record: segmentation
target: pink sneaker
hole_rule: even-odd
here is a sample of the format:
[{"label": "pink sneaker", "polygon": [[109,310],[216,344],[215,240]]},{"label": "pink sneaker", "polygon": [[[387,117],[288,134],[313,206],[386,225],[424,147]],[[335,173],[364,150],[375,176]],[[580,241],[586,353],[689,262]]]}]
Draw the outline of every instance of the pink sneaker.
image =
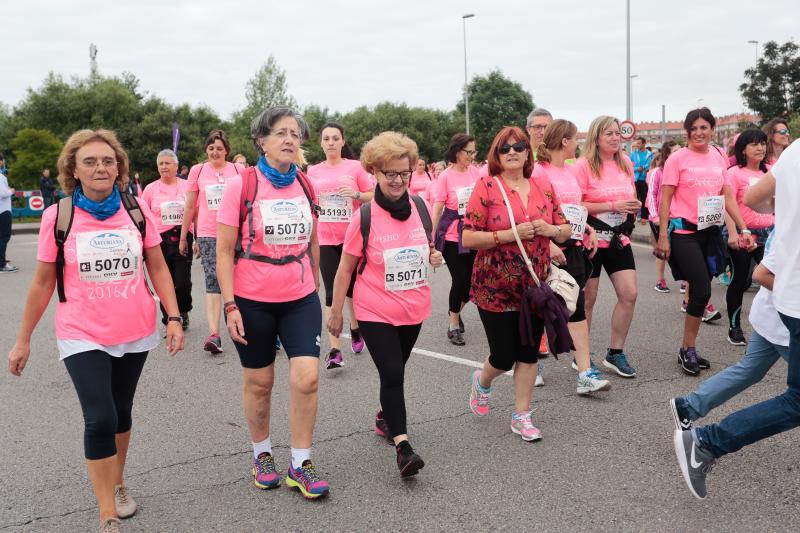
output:
[{"label": "pink sneaker", "polygon": [[519,414],[515,413],[512,416],[511,429],[513,433],[520,435],[523,440],[530,441],[540,440],[542,438],[541,431],[532,424],[531,419],[531,411]]},{"label": "pink sneaker", "polygon": [[490,396],[490,392],[481,392],[479,382],[480,370],[476,370],[473,374],[470,398],[470,408],[473,413],[479,416],[483,416],[487,415],[489,411],[489,407],[488,405]]},{"label": "pink sneaker", "polygon": [[722,316],[720,312],[714,308],[713,304],[709,303],[704,311],[702,319],[703,322],[712,322],[720,319]]}]

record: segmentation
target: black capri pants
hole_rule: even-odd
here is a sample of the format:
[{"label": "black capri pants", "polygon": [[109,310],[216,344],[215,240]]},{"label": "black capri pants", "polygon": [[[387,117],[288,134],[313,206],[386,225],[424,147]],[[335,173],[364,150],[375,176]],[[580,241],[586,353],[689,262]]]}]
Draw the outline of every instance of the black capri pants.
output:
[{"label": "black capri pants", "polygon": [[682,234],[672,232],[670,239],[670,258],[684,279],[675,281],[686,281],[689,285],[689,299],[686,310],[687,314],[694,317],[702,317],[711,295],[711,278],[706,259],[705,250],[712,233],[707,231],[699,231],[694,233]]},{"label": "black capri pants", "polygon": [[752,283],[750,268],[752,260],[758,265],[763,259],[765,246],[759,246],[752,251],[749,251],[740,249],[736,250],[728,247],[728,252],[731,269],[730,283],[726,292],[726,304],[728,313],[730,328],[741,327],[741,310],[744,292],[749,288]]},{"label": "black capri pants", "polygon": [[536,316],[532,316],[533,336],[533,346],[522,346],[520,331],[520,311],[514,311],[494,312],[485,310],[478,307],[479,315],[484,327],[490,349],[489,362],[494,368],[506,371],[511,370],[516,362],[531,364],[536,363],[540,357],[538,349],[544,329],[544,321]]},{"label": "black capri pants", "polygon": [[115,440],[116,434],[125,433],[132,428],[132,405],[139,378],[146,361],[147,352],[128,353],[118,358],[100,350],[92,350],[71,355],[64,359],[64,363],[75,387],[83,413],[85,425],[84,434],[85,459],[98,460],[114,456],[117,452]]},{"label": "black capri pants", "polygon": [[570,317],[568,321],[574,323],[586,320],[585,305],[585,297],[584,288],[592,273],[592,263],[587,254],[585,248],[570,243],[563,251],[567,261],[566,265],[561,266],[576,280],[580,288],[579,296],[576,302],[576,310]]},{"label": "black capri pants", "polygon": [[458,253],[458,242],[446,241],[443,254],[448,269],[451,275],[452,282],[449,294],[449,311],[453,313],[460,313],[463,304],[468,303],[474,261],[477,253],[475,250],[471,250],[467,253],[461,254]]},{"label": "black capri pants", "polygon": [[[192,250],[193,237],[192,233],[187,233],[188,253],[183,256],[179,251],[180,227],[176,227],[171,230],[161,234],[161,249],[174,284],[178,306],[180,313],[187,313],[192,310],[192,298],[191,294],[192,286],[191,280]],[[166,311],[161,304],[162,316],[166,317]]]},{"label": "black capri pants", "polygon": [[637,195],[637,199],[641,202],[641,216],[642,220],[647,220],[649,217],[649,211],[647,207],[646,200],[648,189],[648,183],[644,180],[634,182]]},{"label": "black capri pants", "polygon": [[[331,307],[333,299],[333,288],[336,274],[343,252],[343,244],[337,245],[320,245],[320,269],[325,289],[325,307]],[[352,298],[357,272],[357,268],[353,273],[350,284],[348,288],[346,296]]]},{"label": "black capri pants", "polygon": [[405,366],[421,330],[421,324],[395,326],[387,323],[377,322],[364,322],[359,322],[361,333],[378,372],[380,381],[380,405],[392,437],[399,435],[407,434],[407,419],[404,395],[404,376]]}]

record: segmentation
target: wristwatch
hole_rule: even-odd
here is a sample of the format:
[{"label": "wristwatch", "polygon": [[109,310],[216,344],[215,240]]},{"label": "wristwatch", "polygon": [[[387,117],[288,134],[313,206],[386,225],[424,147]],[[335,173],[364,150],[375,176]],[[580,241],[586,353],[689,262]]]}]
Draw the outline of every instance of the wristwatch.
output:
[{"label": "wristwatch", "polygon": [[178,322],[182,327],[183,323],[183,318],[180,316],[170,316],[167,318],[167,322]]},{"label": "wristwatch", "polygon": [[361,192],[360,191],[356,191],[355,196],[356,199],[359,200],[360,200],[361,196]]}]

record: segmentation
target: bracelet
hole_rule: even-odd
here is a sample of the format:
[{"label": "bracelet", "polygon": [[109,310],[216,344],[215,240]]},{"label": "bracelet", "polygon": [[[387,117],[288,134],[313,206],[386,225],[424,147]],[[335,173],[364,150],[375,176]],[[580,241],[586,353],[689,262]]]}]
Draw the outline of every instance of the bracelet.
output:
[{"label": "bracelet", "polygon": [[167,322],[177,322],[183,325],[183,318],[179,316],[170,316],[167,318]]},{"label": "bracelet", "polygon": [[356,199],[359,200],[361,199],[361,193],[360,191],[356,191],[355,196]]},{"label": "bracelet", "polygon": [[745,228],[745,229],[739,231],[738,233],[741,235],[751,235],[752,233],[749,229]]},{"label": "bracelet", "polygon": [[492,233],[496,247],[501,245],[501,243],[499,239],[497,231],[495,231]]},{"label": "bracelet", "polygon": [[225,307],[225,314],[227,315],[234,311],[238,310],[238,306],[234,303],[226,306]]},{"label": "bracelet", "polygon": [[226,307],[230,305],[236,305],[236,302],[233,300],[229,301],[227,301],[223,303],[223,307]]},{"label": "bracelet", "polygon": [[556,226],[556,235],[553,237],[556,239],[560,238],[562,231],[562,229],[560,225],[558,226]]}]

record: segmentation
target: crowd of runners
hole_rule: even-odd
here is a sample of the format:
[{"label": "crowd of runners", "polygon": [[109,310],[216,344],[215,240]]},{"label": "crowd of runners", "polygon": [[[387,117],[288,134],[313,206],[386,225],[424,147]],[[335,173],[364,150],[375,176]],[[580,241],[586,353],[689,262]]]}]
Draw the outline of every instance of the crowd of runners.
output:
[{"label": "crowd of runners", "polygon": [[[160,178],[142,189],[131,179],[127,154],[111,130],[79,130],[69,138],[58,160],[58,179],[67,196],[43,212],[37,262],[16,342],[9,355],[9,372],[20,376],[29,358],[31,337],[54,292],[58,295],[55,324],[58,351],[77,392],[85,423],[85,459],[99,508],[102,531],[113,531],[138,508],[123,479],[131,433],[133,396],[147,356],[164,338],[170,355],[182,350],[192,310],[192,259],[200,258],[203,274],[205,326],[208,333],[201,349],[217,357],[231,344],[239,355],[243,374],[243,407],[252,445],[251,476],[256,487],[272,490],[283,482],[310,500],[328,495],[331,489],[310,457],[318,406],[321,336],[327,334],[326,372],[347,372],[342,336],[346,320],[353,354],[367,348],[380,378],[373,430],[393,445],[400,476],[413,476],[426,465],[408,437],[404,370],[425,320],[433,313],[449,316],[446,340],[460,348],[485,335],[490,351],[481,368],[465,378],[464,399],[475,416],[489,415],[494,378],[513,370],[514,404],[509,429],[527,442],[543,438],[531,417],[534,387],[544,385],[542,360],[549,353],[572,353],[577,395],[595,394],[612,388],[604,372],[635,379],[638,355],[625,350],[639,290],[631,236],[637,224],[650,224],[659,293],[670,292],[666,266],[683,294],[683,338],[673,340],[680,369],[693,376],[712,366],[696,349],[701,323],[723,316],[710,303],[712,279],[727,275],[728,342],[747,347],[743,360],[704,381],[694,393],[668,401],[676,426],[674,444],[681,470],[693,495],[705,497],[705,477],[718,457],[800,423],[800,243],[790,232],[800,210],[800,144],[792,144],[784,118],[740,133],[727,152],[713,143],[716,119],[706,107],[689,111],[685,118],[686,147],[669,141],[652,151],[640,137],[627,152],[617,119],[603,115],[592,121],[580,152],[576,124],[537,108],[527,117],[525,129],[509,125],[497,132],[490,146],[479,146],[468,133],[455,134],[440,162],[421,160],[414,139],[387,130],[364,144],[357,160],[341,124],[329,123],[313,133],[296,110],[278,105],[254,116],[250,132],[260,157],[250,166],[244,156],[231,154],[226,132],[213,129],[205,141],[207,158],[180,177],[178,156],[168,148],[154,155]],[[785,395],[729,416],[718,424],[695,429],[692,423],[763,376],[781,355],[790,362]],[[279,475],[269,427],[276,357],[280,351],[288,358],[290,453],[285,475]],[[599,366],[591,360],[589,336],[603,270],[614,288],[611,327]],[[431,302],[430,270],[445,264],[451,281],[446,311]],[[748,342],[742,330],[742,296],[754,281],[761,285],[748,317],[753,331]],[[308,166],[301,146],[305,142],[320,142],[326,160]],[[476,306],[482,324],[465,324],[461,312],[470,302]]]}]

